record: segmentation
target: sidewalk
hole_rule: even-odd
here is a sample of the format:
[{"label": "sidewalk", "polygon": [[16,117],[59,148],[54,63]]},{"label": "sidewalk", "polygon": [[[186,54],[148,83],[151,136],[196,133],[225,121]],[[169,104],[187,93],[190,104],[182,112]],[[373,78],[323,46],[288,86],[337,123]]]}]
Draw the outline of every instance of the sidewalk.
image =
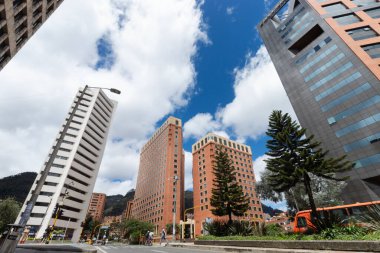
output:
[{"label": "sidewalk", "polygon": [[341,251],[323,250],[319,250],[297,249],[289,249],[267,248],[244,247],[230,246],[222,246],[200,245],[194,245],[194,243],[169,243],[168,247],[175,247],[191,249],[198,250],[208,250],[212,251],[225,252],[254,253],[345,253],[349,252],[354,253],[367,253],[369,252],[349,251]]}]

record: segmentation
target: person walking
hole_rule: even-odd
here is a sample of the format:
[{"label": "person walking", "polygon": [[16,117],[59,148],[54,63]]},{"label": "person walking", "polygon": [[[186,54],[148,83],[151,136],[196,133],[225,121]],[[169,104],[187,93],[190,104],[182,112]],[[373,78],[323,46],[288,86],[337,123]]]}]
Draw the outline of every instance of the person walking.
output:
[{"label": "person walking", "polygon": [[167,246],[168,244],[168,242],[166,238],[166,232],[164,228],[163,228],[161,232],[160,243],[160,247],[163,241],[164,242],[165,241],[166,242],[164,246]]},{"label": "person walking", "polygon": [[149,235],[150,245],[151,247],[153,244],[153,238],[154,234],[153,231],[150,231]]}]

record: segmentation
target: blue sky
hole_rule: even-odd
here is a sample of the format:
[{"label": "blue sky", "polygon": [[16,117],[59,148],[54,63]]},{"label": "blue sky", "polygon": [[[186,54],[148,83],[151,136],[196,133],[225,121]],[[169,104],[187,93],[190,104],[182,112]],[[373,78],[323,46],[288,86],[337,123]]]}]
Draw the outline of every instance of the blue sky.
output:
[{"label": "blue sky", "polygon": [[[199,48],[194,60],[196,72],[196,86],[195,91],[188,105],[176,111],[174,115],[180,118],[185,122],[192,118],[198,113],[208,113],[215,114],[219,107],[223,107],[234,99],[234,91],[233,86],[235,77],[234,70],[245,66],[247,53],[258,51],[262,43],[261,39],[256,29],[256,25],[264,16],[268,8],[263,1],[253,1],[243,0],[237,1],[227,0],[215,1],[205,1],[201,8],[203,13],[203,18],[207,28],[207,33],[210,43],[199,43]],[[266,152],[265,143],[266,139],[263,135],[260,139],[249,139],[245,142],[254,148],[253,158],[255,159]],[[191,145],[198,139],[194,138],[187,138],[184,143],[185,150],[191,150]],[[233,131],[227,131],[231,138],[236,138]],[[162,123],[161,120],[158,125]]]},{"label": "blue sky", "polygon": [[95,191],[110,194],[124,194],[135,186],[138,170],[140,149],[166,118],[171,115],[182,118],[183,126],[186,173],[185,184],[187,189],[192,189],[191,164],[191,145],[199,138],[211,131],[245,143],[252,147],[255,173],[258,178],[265,165],[265,133],[269,113],[276,108],[294,114],[271,61],[256,30],[257,23],[262,20],[266,12],[278,1],[272,0],[206,0],[201,2],[194,0],[65,0],[48,20],[0,73],[2,92],[0,96],[0,143],[8,143],[0,146],[0,178],[25,171],[39,171],[78,88],[85,85],[117,88],[123,92],[119,95],[108,94],[119,103],[113,119],[107,145],[95,187]]}]

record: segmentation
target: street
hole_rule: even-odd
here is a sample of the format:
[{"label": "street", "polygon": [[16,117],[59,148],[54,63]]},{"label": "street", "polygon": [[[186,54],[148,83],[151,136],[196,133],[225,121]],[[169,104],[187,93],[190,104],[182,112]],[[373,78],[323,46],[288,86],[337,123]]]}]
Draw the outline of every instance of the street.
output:
[{"label": "street", "polygon": [[195,249],[190,249],[178,247],[165,247],[156,245],[152,246],[132,245],[113,246],[109,245],[104,245],[106,246],[95,246],[99,253],[136,253],[178,253],[176,252],[183,253],[204,252],[220,252],[218,251],[201,250]]}]

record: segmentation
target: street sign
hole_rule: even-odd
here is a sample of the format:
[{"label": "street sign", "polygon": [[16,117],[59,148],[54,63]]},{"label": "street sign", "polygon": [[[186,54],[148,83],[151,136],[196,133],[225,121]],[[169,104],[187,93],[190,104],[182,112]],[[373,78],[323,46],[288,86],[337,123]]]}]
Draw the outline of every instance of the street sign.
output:
[{"label": "street sign", "polygon": [[100,229],[108,229],[110,227],[108,226],[101,226]]}]

